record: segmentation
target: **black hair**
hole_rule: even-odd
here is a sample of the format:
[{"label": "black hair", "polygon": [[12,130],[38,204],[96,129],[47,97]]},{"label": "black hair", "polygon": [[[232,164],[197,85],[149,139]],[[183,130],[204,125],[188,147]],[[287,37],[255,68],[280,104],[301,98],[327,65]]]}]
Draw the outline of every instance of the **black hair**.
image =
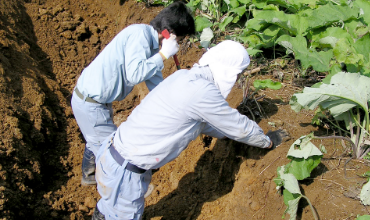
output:
[{"label": "black hair", "polygon": [[167,7],[162,10],[150,23],[153,28],[160,33],[166,29],[171,33],[173,33],[178,36],[186,36],[195,34],[195,24],[194,19],[191,14],[190,10],[182,1],[178,1],[171,4]]}]

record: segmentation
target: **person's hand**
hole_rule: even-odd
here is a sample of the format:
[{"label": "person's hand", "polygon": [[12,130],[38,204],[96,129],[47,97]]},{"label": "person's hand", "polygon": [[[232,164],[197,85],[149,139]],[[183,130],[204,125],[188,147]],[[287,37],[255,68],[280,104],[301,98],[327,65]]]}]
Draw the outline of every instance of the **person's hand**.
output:
[{"label": "person's hand", "polygon": [[162,40],[162,47],[160,51],[159,51],[161,55],[163,55],[165,59],[167,59],[171,57],[177,53],[179,49],[179,46],[176,39],[176,35],[172,34],[171,33],[170,38]]},{"label": "person's hand", "polygon": [[289,135],[285,130],[279,129],[280,130],[273,131],[269,130],[266,134],[270,139],[272,143],[272,146],[267,149],[274,149],[280,145],[285,138],[285,141],[288,137],[289,139]]}]

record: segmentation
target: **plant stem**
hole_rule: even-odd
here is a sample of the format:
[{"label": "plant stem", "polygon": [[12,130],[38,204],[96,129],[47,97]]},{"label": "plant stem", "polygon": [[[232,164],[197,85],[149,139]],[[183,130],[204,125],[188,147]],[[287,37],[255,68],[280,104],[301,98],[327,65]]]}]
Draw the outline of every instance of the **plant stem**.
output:
[{"label": "plant stem", "polygon": [[312,205],[310,201],[307,197],[302,194],[301,195],[302,197],[306,199],[309,204],[310,207],[313,214],[315,220],[319,220],[318,216],[316,212],[316,211]]},{"label": "plant stem", "polygon": [[[356,151],[356,147],[352,140],[346,137],[338,136],[330,136],[322,137],[314,136],[313,139],[329,139],[333,138],[336,139],[340,139],[347,140],[351,145],[352,149],[355,155]],[[355,156],[357,156],[356,154]]]}]

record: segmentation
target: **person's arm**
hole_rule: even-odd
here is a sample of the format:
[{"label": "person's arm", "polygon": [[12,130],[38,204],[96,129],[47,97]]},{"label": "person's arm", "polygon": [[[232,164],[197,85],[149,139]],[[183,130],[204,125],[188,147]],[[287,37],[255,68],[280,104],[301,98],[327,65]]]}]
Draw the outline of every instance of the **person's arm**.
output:
[{"label": "person's arm", "polygon": [[220,139],[227,137],[222,133],[215,129],[211,126],[207,124],[206,124],[204,128],[203,128],[201,133],[206,135],[214,137]]},{"label": "person's arm", "polygon": [[163,81],[163,77],[161,72],[159,70],[157,73],[147,80],[145,82],[148,89],[150,91],[156,87],[159,83]]},{"label": "person's arm", "polygon": [[269,137],[265,135],[263,131],[256,123],[245,116],[240,114],[237,110],[230,107],[217,88],[213,84],[209,84],[201,89],[196,94],[189,102],[190,109],[189,110],[189,116],[197,120],[204,120],[212,127],[225,135],[229,138],[252,146],[263,148],[267,148],[271,147],[271,142]]},{"label": "person's arm", "polygon": [[[135,85],[139,83],[150,79],[155,76],[156,79],[148,83],[155,83],[156,85],[163,80],[161,72],[164,66],[163,61],[161,56],[158,52],[152,56],[152,51],[151,47],[152,43],[152,36],[149,35],[150,33],[142,29],[135,29],[135,32],[130,35],[125,43],[125,66],[126,74],[126,79],[131,85]],[[160,77],[157,76],[160,75]]]}]

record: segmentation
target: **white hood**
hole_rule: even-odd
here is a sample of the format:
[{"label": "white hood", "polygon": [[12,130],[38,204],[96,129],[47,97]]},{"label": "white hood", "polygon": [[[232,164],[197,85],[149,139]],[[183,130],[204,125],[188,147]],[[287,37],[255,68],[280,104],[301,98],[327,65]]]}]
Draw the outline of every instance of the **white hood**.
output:
[{"label": "white hood", "polygon": [[229,40],[226,40],[211,48],[203,55],[199,61],[199,66],[206,66],[208,65],[212,72],[215,83],[225,100],[230,92],[236,81],[237,75],[247,68],[250,63],[250,59],[248,54],[246,50],[243,45],[237,42]]}]

